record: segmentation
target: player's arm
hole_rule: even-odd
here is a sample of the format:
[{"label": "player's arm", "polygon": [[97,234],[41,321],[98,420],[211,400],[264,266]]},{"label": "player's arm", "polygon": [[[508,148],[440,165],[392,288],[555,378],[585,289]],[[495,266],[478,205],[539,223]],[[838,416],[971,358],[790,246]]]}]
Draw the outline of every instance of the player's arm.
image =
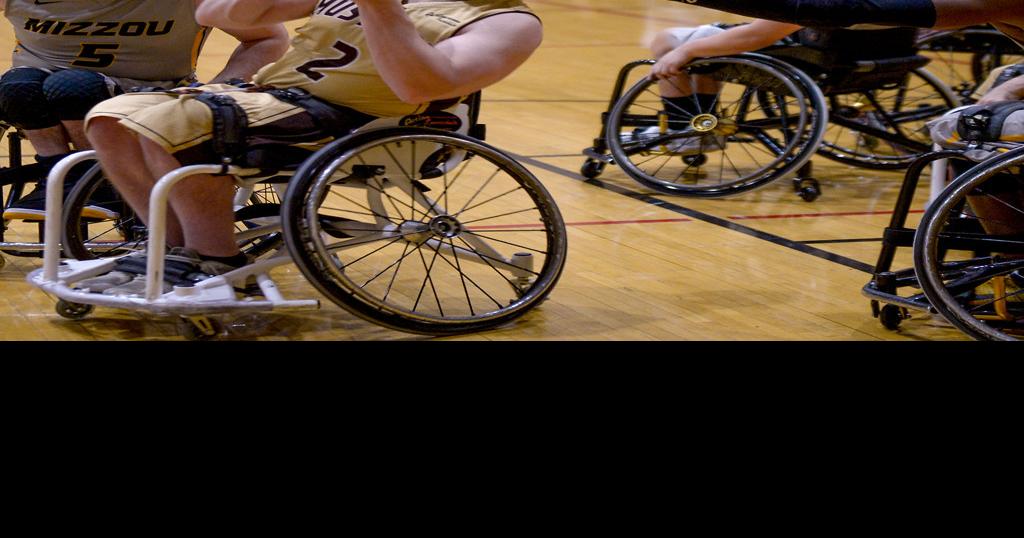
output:
[{"label": "player's arm", "polygon": [[257,26],[278,23],[308,17],[316,6],[317,0],[201,0],[196,13],[196,19],[200,24],[224,28],[232,27],[236,28]]},{"label": "player's arm", "polygon": [[[238,40],[239,44],[232,53],[222,71],[209,81],[213,83],[236,79],[249,80],[262,67],[280,58],[287,50],[289,43],[289,34],[282,24],[277,23],[248,26],[229,23],[225,20],[220,20],[218,24],[212,24],[208,18],[199,16],[201,11],[219,0],[195,0],[197,22],[206,26],[213,26],[221,29]],[[250,3],[255,0],[245,0]]]},{"label": "player's arm", "polygon": [[751,17],[788,22],[805,26],[830,27],[843,27],[858,24],[874,24],[894,26],[938,27],[951,27],[982,23],[992,19],[992,13],[1020,11],[1020,0],[770,0],[675,0],[698,6]]},{"label": "player's arm", "polygon": [[287,30],[280,24],[243,29],[222,29],[240,41],[231,55],[223,70],[209,82],[223,82],[234,79],[250,80],[255,73],[262,67],[279,59],[288,49],[290,40]]},{"label": "player's arm", "polygon": [[733,27],[717,34],[685,42],[659,58],[652,68],[651,75],[656,78],[668,78],[678,75],[683,67],[697,58],[726,55],[757,50],[771,45],[801,28],[797,25],[766,20],[756,20],[749,24]]},{"label": "player's arm", "polygon": [[1009,101],[1024,100],[1024,76],[1018,76],[994,88],[985,94],[978,102],[978,104],[986,104],[1004,101]]},{"label": "player's arm", "polygon": [[454,36],[433,46],[424,41],[405,12],[399,0],[356,0],[370,53],[381,76],[398,97],[407,103],[421,103],[469,94],[498,81],[510,74],[530,56],[542,41],[542,27],[540,21],[530,14],[509,12],[486,17],[467,26]]}]

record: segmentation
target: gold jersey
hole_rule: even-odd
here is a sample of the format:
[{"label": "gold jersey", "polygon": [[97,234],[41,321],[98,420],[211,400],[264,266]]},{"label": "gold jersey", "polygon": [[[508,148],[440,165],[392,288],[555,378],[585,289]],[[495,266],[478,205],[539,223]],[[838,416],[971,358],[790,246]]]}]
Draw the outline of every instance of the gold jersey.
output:
[{"label": "gold jersey", "polygon": [[12,25],[17,42],[12,59],[13,67],[28,66],[50,70],[76,68],[100,72],[117,80],[123,87],[138,86],[171,86],[193,79],[199,52],[210,30],[200,26],[194,19],[195,5],[194,0],[59,0],[55,1],[7,0],[5,14]]},{"label": "gold jersey", "polygon": [[[386,84],[374,66],[366,41],[355,2],[348,0],[319,0],[309,20],[298,29],[289,50],[280,60],[263,68],[254,78],[254,83],[282,88],[299,87],[322,99],[376,116],[399,116],[423,112],[431,103],[415,105],[402,102]],[[407,4],[403,7],[423,39],[432,45],[452,36],[463,27],[482,18],[505,12],[533,13],[521,0],[468,0],[464,1],[422,2]]]}]

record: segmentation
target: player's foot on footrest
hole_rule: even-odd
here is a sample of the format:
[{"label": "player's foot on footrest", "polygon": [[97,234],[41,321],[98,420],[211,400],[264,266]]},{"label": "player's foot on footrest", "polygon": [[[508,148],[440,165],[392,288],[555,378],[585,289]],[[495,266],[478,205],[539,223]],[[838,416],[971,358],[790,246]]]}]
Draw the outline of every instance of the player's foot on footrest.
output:
[{"label": "player's foot on footrest", "polygon": [[[211,260],[204,260],[192,249],[181,247],[173,247],[164,257],[164,277],[161,293],[168,293],[176,286],[188,287],[208,279],[230,272],[241,267]],[[139,296],[144,294],[146,289],[146,275],[148,259],[144,251],[120,258],[111,273],[79,282],[76,287],[107,295],[118,296]]]},{"label": "player's foot on footrest", "polygon": [[[4,210],[3,216],[4,220],[18,220],[41,221],[45,219],[46,205],[46,190],[45,185],[37,185],[31,192],[13,203]],[[109,220],[118,218],[119,213],[115,208],[118,202],[99,202],[91,200],[82,208],[81,216],[88,219]],[[65,189],[65,196],[69,193]]]}]

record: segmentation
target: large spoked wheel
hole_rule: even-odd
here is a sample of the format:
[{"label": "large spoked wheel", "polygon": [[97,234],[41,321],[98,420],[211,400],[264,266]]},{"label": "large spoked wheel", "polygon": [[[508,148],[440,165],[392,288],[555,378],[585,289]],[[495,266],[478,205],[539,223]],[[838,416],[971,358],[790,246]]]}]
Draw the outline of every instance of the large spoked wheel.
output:
[{"label": "large spoked wheel", "polygon": [[963,104],[974,103],[973,95],[978,87],[983,83],[993,68],[1024,61],[1024,55],[1019,47],[1013,40],[993,28],[985,26],[977,26],[965,28],[925,32],[918,40],[919,53],[931,59],[929,69],[951,87]]},{"label": "large spoked wheel", "polygon": [[1024,333],[1024,287],[1020,275],[1024,275],[1024,231],[1024,207],[1024,181],[1017,167],[1024,163],[1024,147],[977,165],[958,177],[926,211],[915,235],[914,250],[914,266],[923,291],[932,307],[958,328],[973,338],[985,340],[1016,340]]},{"label": "large spoked wheel", "polygon": [[[97,166],[87,172],[75,185],[67,197],[64,206],[62,247],[65,257],[78,260],[88,260],[117,256],[144,249],[148,233],[144,224],[116,192]],[[235,228],[241,250],[254,258],[279,249],[283,244],[280,228],[280,199],[273,184],[258,184],[243,192],[243,203],[235,211]],[[99,207],[112,213],[104,215],[86,207]]]},{"label": "large spoked wheel", "polygon": [[281,205],[280,193],[285,191],[286,185],[282,183],[261,183],[248,188],[240,189],[236,194],[235,217],[235,234],[240,250],[253,258],[257,258],[275,252],[284,246],[280,223]]},{"label": "large spoked wheel", "polygon": [[827,108],[820,92],[806,76],[796,70],[753,54],[696,60],[688,66],[682,84],[666,82],[684,95],[705,94],[718,95],[712,105],[693,99],[687,109],[663,103],[658,82],[648,79],[641,80],[624,93],[612,108],[607,120],[607,145],[616,162],[631,178],[652,189],[669,194],[699,197],[716,197],[736,194],[756,188],[780,178],[797,169],[813,156],[827,121]]},{"label": "large spoked wheel", "polygon": [[370,131],[339,140],[320,150],[299,169],[289,185],[282,214],[286,244],[297,266],[313,286],[340,306],[365,319],[402,331],[436,335],[456,334],[486,329],[511,321],[537,305],[551,292],[563,269],[567,252],[565,224],[550,194],[528,170],[497,149],[469,137],[431,129],[395,128]]},{"label": "large spoked wheel", "polygon": [[902,169],[910,165],[917,157],[931,150],[932,144],[927,124],[958,105],[957,96],[939,79],[923,68],[918,68],[909,72],[900,85],[851,93],[829,95],[830,123],[819,150],[820,154],[832,160],[859,167],[873,169]]},{"label": "large spoked wheel", "polygon": [[[144,225],[127,203],[123,201],[106,178],[98,164],[84,174],[65,197],[63,216],[63,228],[62,247],[65,257],[80,260],[88,260],[121,255],[144,248],[142,244],[147,235]],[[109,214],[99,213],[86,208],[97,207],[107,210]]]}]

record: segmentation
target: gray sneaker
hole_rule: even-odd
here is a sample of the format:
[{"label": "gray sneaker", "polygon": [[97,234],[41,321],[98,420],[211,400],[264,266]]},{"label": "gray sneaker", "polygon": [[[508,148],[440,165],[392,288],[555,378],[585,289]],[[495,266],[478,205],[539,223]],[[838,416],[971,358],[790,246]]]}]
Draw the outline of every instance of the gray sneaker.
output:
[{"label": "gray sneaker", "polygon": [[[726,143],[725,137],[719,135],[708,134],[704,135],[691,136],[668,141],[655,147],[659,148],[663,147],[670,153],[686,156],[724,150]],[[668,131],[663,133],[657,125],[642,129],[638,129],[630,133],[621,134],[623,142],[644,142],[672,132]]]},{"label": "gray sneaker", "polygon": [[114,270],[105,274],[80,281],[75,284],[75,289],[93,293],[102,293],[113,287],[119,286],[131,281],[137,275],[122,271]]},{"label": "gray sneaker", "polygon": [[[173,247],[165,257],[164,272],[164,279],[162,293],[169,293],[175,286],[190,286],[218,275],[227,273],[238,268],[221,262],[201,259],[195,250],[182,247]],[[103,293],[107,295],[124,296],[135,296],[144,294],[146,285],[145,271],[126,283],[106,289]]]},{"label": "gray sneaker", "polygon": [[80,281],[75,283],[75,289],[95,293],[103,293],[111,288],[128,283],[137,275],[145,272],[146,262],[146,252],[138,251],[119,258],[115,263],[113,270],[107,273]]},{"label": "gray sneaker", "polygon": [[[168,293],[185,275],[197,271],[201,261],[195,251],[181,247],[174,247],[165,255],[164,264],[164,280],[162,293]],[[133,278],[126,282],[103,290],[102,294],[117,296],[134,296],[144,294],[146,285],[146,268],[147,258],[144,252],[141,255],[130,261],[129,271],[133,272]]]}]

